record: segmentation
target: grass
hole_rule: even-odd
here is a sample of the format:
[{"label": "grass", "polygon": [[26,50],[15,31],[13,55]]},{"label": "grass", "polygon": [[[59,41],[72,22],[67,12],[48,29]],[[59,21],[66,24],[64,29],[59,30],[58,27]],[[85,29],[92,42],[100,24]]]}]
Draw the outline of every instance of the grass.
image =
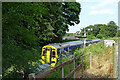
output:
[{"label": "grass", "polygon": [[[86,54],[88,52],[88,50],[93,50],[94,47],[92,47],[92,45],[90,47],[87,47],[85,49],[76,49],[76,51],[75,51],[74,56],[76,57],[77,56],[80,55],[81,52],[83,52],[83,54]],[[72,70],[73,69],[73,62],[72,62],[69,64],[68,65],[64,66],[64,73],[66,77],[67,74],[70,73]],[[88,69],[89,67],[88,65],[89,65],[89,55],[87,55],[83,57],[83,60],[84,60],[84,65],[83,66],[84,66],[84,69]],[[46,78],[51,78],[52,77],[52,78],[60,78],[60,71],[59,70],[49,75],[49,76],[46,77]],[[62,59],[63,62],[65,62],[69,60],[72,58],[72,55],[67,58],[65,57]],[[76,65],[75,65],[77,67],[81,63],[81,59],[80,58],[76,60]],[[60,62],[57,63],[58,66],[60,64]],[[90,48],[88,49],[88,48]],[[95,45],[94,45],[95,46]]]},{"label": "grass", "polygon": [[[100,44],[96,44],[88,46],[84,49],[78,50],[77,49],[76,54],[79,54],[80,51],[84,51],[84,55],[89,53],[92,52],[92,62],[93,66],[91,70],[90,67],[90,56],[88,55],[84,56],[84,66],[83,64],[85,72],[84,75],[84,77],[92,78],[98,76],[96,77],[111,78],[113,77],[113,72],[114,58],[113,59],[114,55],[114,46],[112,47],[108,47],[104,46],[104,43],[102,42],[98,43]],[[112,75],[110,75],[110,71],[111,73]],[[79,72],[78,73],[80,76]]]}]

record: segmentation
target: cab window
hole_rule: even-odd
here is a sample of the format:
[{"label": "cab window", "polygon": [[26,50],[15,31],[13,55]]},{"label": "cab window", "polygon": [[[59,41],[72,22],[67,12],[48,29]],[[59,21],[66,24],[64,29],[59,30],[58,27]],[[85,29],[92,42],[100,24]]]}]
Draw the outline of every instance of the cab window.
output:
[{"label": "cab window", "polygon": [[43,51],[43,56],[45,56],[46,50]]},{"label": "cab window", "polygon": [[53,51],[52,54],[53,54],[52,57],[55,57],[55,51]]}]

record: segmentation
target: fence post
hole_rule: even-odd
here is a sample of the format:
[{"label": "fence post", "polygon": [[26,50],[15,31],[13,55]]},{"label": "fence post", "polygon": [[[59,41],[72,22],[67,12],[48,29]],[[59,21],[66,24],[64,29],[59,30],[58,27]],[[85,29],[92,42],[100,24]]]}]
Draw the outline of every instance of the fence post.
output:
[{"label": "fence post", "polygon": [[92,67],[92,53],[90,51],[90,70]]},{"label": "fence post", "polygon": [[[73,62],[73,68],[75,71],[75,59]],[[74,75],[73,76],[74,80],[75,80],[75,72],[74,70]],[[74,54],[73,57],[74,58],[75,58]]]},{"label": "fence post", "polygon": [[[84,49],[86,45],[86,38],[84,38]],[[84,28],[84,37],[86,37],[86,30]]]},{"label": "fence post", "polygon": [[[84,70],[83,70],[84,68],[83,68],[83,55],[82,55],[82,77],[83,77],[83,72]],[[82,53],[83,54],[83,53]]]},{"label": "fence post", "polygon": [[[64,78],[64,69],[63,66],[60,70],[60,78]],[[63,61],[60,62],[63,63]]]},{"label": "fence post", "polygon": [[[63,49],[61,43],[60,45],[61,49],[60,52],[61,56],[60,61],[61,65],[63,63],[62,59],[63,55],[63,53],[62,55],[63,51],[64,47]],[[64,69],[63,66],[60,70],[60,78],[64,78]]]},{"label": "fence post", "polygon": [[35,80],[35,73],[31,73],[30,75],[29,73],[29,80]]}]

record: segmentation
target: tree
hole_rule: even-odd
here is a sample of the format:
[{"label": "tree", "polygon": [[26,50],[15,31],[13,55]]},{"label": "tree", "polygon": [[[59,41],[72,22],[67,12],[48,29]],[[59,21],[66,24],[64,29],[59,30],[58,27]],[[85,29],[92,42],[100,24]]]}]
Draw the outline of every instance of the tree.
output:
[{"label": "tree", "polygon": [[[99,38],[104,37],[104,38],[111,37],[115,37],[117,34],[117,30],[118,26],[116,25],[114,21],[110,21],[107,25],[105,24],[100,24],[90,25],[85,28],[90,29],[92,28],[94,30],[90,31],[87,31],[87,36],[88,34],[90,39],[92,37],[89,35],[92,35]],[[83,30],[84,30],[84,29],[83,28]]]},{"label": "tree", "polygon": [[107,28],[108,26],[105,24],[104,24],[100,27],[100,31],[99,34],[102,34],[103,36],[104,37],[108,37],[108,33],[109,35]]},{"label": "tree", "polygon": [[63,6],[59,7],[62,11],[60,13],[59,17],[56,16],[57,19],[55,20],[59,20],[55,23],[54,28],[57,28],[54,30],[54,34],[55,32],[58,37],[54,38],[53,40],[54,42],[58,42],[62,40],[62,36],[66,33],[66,31],[70,30],[68,28],[68,26],[72,26],[79,23],[80,22],[79,17],[80,11],[81,13],[81,8],[79,7],[81,7],[79,3],[75,2],[66,2],[62,3],[62,5]]},{"label": "tree", "polygon": [[[2,66],[3,78],[16,77],[20,77],[19,73],[21,69],[26,75],[32,71],[28,68],[33,68],[33,66],[31,66],[32,62],[34,62],[40,59],[40,55],[39,50],[40,52],[39,48],[40,48],[37,43],[38,38],[35,34],[35,29],[31,29],[34,28],[29,26],[32,25],[33,21],[32,23],[33,20],[31,16],[33,15],[29,14],[28,14],[30,9],[31,9],[35,10],[31,7],[23,7],[25,6],[29,6],[32,4],[30,3],[26,3],[28,4],[22,3],[3,3],[3,20],[3,24],[2,31],[3,29],[2,40],[2,45],[3,50],[2,61]],[[8,70],[12,68],[12,70],[10,71]],[[27,8],[29,9],[26,9]]]},{"label": "tree", "polygon": [[[19,3],[11,3],[5,2],[7,3],[3,3],[2,8],[3,8],[2,11],[3,17],[2,15],[3,20],[2,25],[3,25],[2,30],[3,30],[2,45],[3,51],[2,60],[3,62],[2,63],[3,77],[17,77],[19,78],[20,77],[19,72],[21,72],[21,69],[24,73],[24,76],[27,77],[29,73],[34,72],[35,72],[35,65],[40,64],[41,64],[40,60],[41,50],[42,46],[47,44],[51,42],[54,42],[57,38],[59,43],[61,38],[65,33],[67,29],[68,31],[68,25],[71,25],[72,22],[76,22],[73,24],[78,24],[79,22],[79,18],[78,16],[80,12],[80,4],[75,2],[70,4],[66,3],[56,2],[58,3],[50,2],[45,2],[35,3],[31,2],[25,3],[17,2]],[[63,16],[63,9],[67,16],[71,16],[70,18],[68,17]],[[74,18],[76,19],[72,19],[72,16],[76,17]],[[34,66],[33,63],[36,63]],[[11,70],[9,73],[9,69]]]},{"label": "tree", "polygon": [[112,37],[116,36],[117,32],[117,30],[118,26],[116,25],[114,21],[110,21],[107,26],[109,26],[107,28],[108,30],[108,34],[109,32],[108,36]]}]

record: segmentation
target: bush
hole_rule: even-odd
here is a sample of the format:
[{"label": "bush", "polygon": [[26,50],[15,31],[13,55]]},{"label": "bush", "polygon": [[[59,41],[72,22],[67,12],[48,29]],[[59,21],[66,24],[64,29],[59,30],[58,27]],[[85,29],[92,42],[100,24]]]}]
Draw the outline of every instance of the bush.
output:
[{"label": "bush", "polygon": [[118,30],[117,35],[117,37],[120,37],[120,30]]},{"label": "bush", "polygon": [[90,39],[95,39],[96,37],[92,35],[88,35],[87,38]]},{"label": "bush", "polygon": [[100,39],[104,38],[103,37],[103,35],[102,34],[98,34],[96,37]]}]

